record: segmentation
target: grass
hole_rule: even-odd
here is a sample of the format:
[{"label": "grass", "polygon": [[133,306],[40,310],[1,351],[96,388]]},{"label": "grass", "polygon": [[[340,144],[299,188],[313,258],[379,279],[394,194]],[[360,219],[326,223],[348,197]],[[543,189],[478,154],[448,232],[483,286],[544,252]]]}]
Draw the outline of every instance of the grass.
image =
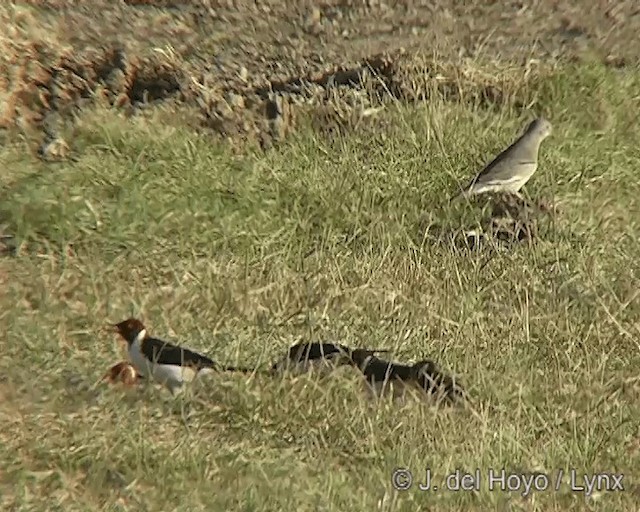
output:
[{"label": "grass", "polygon": [[[330,141],[305,128],[276,150],[238,156],[179,125],[172,126],[161,111],[129,120],[109,110],[86,111],[73,130],[78,160],[55,165],[36,162],[19,143],[0,148],[0,218],[20,244],[17,256],[0,258],[1,378],[0,501],[4,510],[394,510],[632,510],[640,495],[640,325],[638,136],[636,117],[640,95],[640,73],[586,64],[562,68],[534,83],[528,93],[554,125],[554,136],[543,143],[540,170],[526,188],[531,197],[553,197],[562,211],[536,243],[499,251],[464,253],[430,242],[423,229],[431,223],[455,223],[458,213],[446,206],[445,197],[521,129],[530,114],[506,105],[483,106],[437,100],[408,107],[391,105],[384,113],[387,132],[363,129]],[[475,409],[441,409],[415,402],[402,405],[366,401],[356,375],[341,371],[323,385],[309,376],[281,379],[219,375],[176,402],[160,387],[133,390],[93,385],[109,365],[124,358],[122,346],[100,328],[133,314],[142,318],[154,334],[183,342],[226,363],[265,366],[297,339],[336,339],[351,345],[392,348],[398,361],[431,357],[460,376],[476,402]],[[547,473],[553,488],[557,471],[624,473],[625,492],[574,492],[566,475],[560,490],[530,493],[489,490],[488,469]],[[428,467],[435,481],[456,470],[481,472],[478,491],[399,492],[392,488],[392,471],[399,466],[411,469],[418,480]]]}]

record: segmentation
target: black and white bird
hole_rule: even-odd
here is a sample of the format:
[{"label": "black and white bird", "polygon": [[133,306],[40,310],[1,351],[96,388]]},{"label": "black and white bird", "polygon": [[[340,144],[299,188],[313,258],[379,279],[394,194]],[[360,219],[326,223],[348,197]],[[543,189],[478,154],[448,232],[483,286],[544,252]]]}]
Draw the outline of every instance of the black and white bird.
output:
[{"label": "black and white bird", "polygon": [[182,388],[184,384],[192,381],[201,374],[217,371],[236,371],[245,372],[250,370],[232,367],[222,367],[208,357],[191,350],[150,336],[142,322],[135,318],[129,318],[112,326],[127,341],[129,358],[138,373],[146,378],[150,378],[167,387],[173,395],[177,394]]}]

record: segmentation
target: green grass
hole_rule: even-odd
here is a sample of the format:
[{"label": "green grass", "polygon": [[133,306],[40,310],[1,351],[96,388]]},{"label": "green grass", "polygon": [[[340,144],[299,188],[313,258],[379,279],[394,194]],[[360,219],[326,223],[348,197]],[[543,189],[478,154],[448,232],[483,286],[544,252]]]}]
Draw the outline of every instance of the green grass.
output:
[{"label": "green grass", "polygon": [[[109,111],[85,112],[74,132],[75,163],[45,164],[33,160],[19,143],[0,148],[0,220],[21,244],[17,256],[0,258],[0,318],[3,324],[0,388],[0,502],[4,510],[328,510],[632,510],[640,498],[640,253],[638,160],[640,73],[586,65],[566,68],[527,84],[527,95],[554,124],[554,136],[543,143],[540,169],[526,188],[530,197],[553,197],[562,210],[536,243],[497,251],[457,252],[424,236],[425,225],[455,224],[459,214],[445,205],[458,180],[464,180],[520,131],[531,115],[504,104],[486,108],[434,100],[409,107],[389,105],[384,113],[387,131],[366,128],[330,141],[306,129],[267,154],[233,155],[207,138],[149,116],[127,119]],[[431,357],[461,377],[476,404],[474,409],[440,409],[413,401],[403,405],[367,401],[357,375],[340,371],[323,386],[309,376],[281,379],[219,375],[175,403],[162,388],[91,387],[107,368],[125,356],[121,344],[101,327],[134,314],[142,318],[156,336],[177,340],[227,363],[266,366],[298,338],[339,340],[351,345],[391,348],[399,361]],[[511,493],[488,489],[488,469],[548,473],[553,487],[556,471],[624,473],[625,492],[600,493],[588,498],[569,489],[567,476],[559,492]],[[483,480],[478,492],[396,492],[390,476],[399,465],[421,475],[428,466],[437,480],[456,469],[471,472],[479,467]]]}]

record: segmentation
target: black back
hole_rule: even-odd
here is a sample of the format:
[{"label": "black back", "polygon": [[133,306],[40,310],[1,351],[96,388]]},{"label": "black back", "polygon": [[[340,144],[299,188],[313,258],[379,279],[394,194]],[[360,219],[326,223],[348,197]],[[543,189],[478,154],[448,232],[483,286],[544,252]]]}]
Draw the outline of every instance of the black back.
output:
[{"label": "black back", "polygon": [[164,365],[191,366],[198,369],[207,368],[217,368],[217,364],[211,359],[195,352],[152,337],[146,337],[141,344],[141,351],[145,357],[154,363]]},{"label": "black back", "polygon": [[288,354],[289,359],[296,362],[301,362],[309,360],[326,359],[337,355],[348,354],[350,353],[350,349],[343,345],[325,342],[303,342],[290,347]]},{"label": "black back", "polygon": [[452,377],[441,371],[437,364],[430,360],[424,360],[411,365],[400,364],[381,359],[375,356],[362,360],[358,366],[367,380],[373,384],[388,381],[402,381],[403,383],[416,385],[429,394],[441,393],[450,401],[464,397],[464,391],[459,383],[456,383]]},{"label": "black back", "polygon": [[[300,342],[290,347],[284,359],[284,366],[293,366],[300,363],[313,362],[323,360],[331,360],[343,355],[347,356],[349,352],[348,346],[330,343],[310,342]],[[279,360],[272,365],[272,371],[277,371],[283,367],[283,360]]]},{"label": "black back", "polygon": [[369,358],[360,368],[367,380],[374,382],[382,382],[386,380],[396,380],[409,381],[412,377],[412,366],[404,365],[388,361],[374,356]]}]

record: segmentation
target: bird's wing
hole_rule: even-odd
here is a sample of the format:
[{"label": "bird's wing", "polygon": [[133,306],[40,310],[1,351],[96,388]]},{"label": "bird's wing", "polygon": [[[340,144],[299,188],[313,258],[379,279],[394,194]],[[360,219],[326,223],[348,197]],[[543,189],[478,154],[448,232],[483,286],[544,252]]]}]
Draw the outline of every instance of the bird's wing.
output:
[{"label": "bird's wing", "polygon": [[372,381],[380,381],[401,379],[401,380],[408,376],[408,371],[404,371],[405,367],[374,356],[369,358],[361,370],[366,378]]},{"label": "bird's wing", "polygon": [[330,343],[308,342],[300,342],[290,347],[284,357],[273,363],[271,370],[273,372],[278,372],[291,366],[295,366],[301,363],[307,363],[313,361],[318,361],[323,359],[328,360],[339,354],[348,353],[348,348],[341,345]]},{"label": "bird's wing", "polygon": [[185,348],[154,338],[145,338],[141,345],[141,350],[144,356],[151,361],[157,364],[184,366],[194,366],[198,368],[214,368],[216,365],[214,361],[207,357]]},{"label": "bird's wing", "polygon": [[494,172],[500,174],[500,168],[504,166],[504,155],[508,152],[510,148],[508,148],[498,155],[491,161],[463,187],[450,198],[450,202],[454,201],[466,193],[468,193],[473,186],[484,181],[488,175],[492,177]]},{"label": "bird's wing", "polygon": [[469,185],[470,186],[478,182],[482,182],[487,176],[495,177],[500,174],[503,168],[509,170],[508,168],[511,163],[509,158],[513,148],[513,145],[505,149],[486,165],[484,169],[482,169]]},{"label": "bird's wing", "polygon": [[296,361],[314,360],[316,359],[327,358],[331,356],[344,351],[346,347],[342,347],[331,343],[326,343],[310,342],[308,343],[301,343],[290,348],[289,353],[289,358]]},{"label": "bird's wing", "polygon": [[481,181],[489,175],[493,178],[503,179],[508,178],[513,171],[513,168],[522,165],[537,165],[537,157],[539,144],[539,140],[527,132],[522,135],[493,159],[476,177],[476,181]]}]

